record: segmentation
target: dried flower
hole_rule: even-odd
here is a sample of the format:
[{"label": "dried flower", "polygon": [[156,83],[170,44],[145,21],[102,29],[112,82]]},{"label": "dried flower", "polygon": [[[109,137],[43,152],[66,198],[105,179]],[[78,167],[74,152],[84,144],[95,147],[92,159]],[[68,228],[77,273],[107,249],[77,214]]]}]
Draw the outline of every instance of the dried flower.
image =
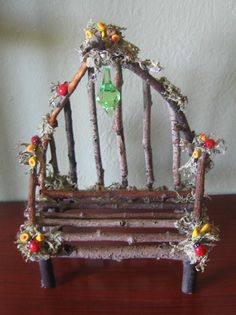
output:
[{"label": "dried flower", "polygon": [[195,149],[197,150],[194,150],[192,155],[194,159],[198,159],[201,155],[201,150],[199,149]]},{"label": "dried flower", "polygon": [[97,25],[98,30],[100,31],[104,31],[106,29],[107,25],[103,22],[98,22]]},{"label": "dried flower", "polygon": [[29,239],[29,237],[30,237],[28,233],[21,233],[19,237],[19,239],[22,243],[26,243]]},{"label": "dried flower", "polygon": [[90,39],[91,37],[92,39],[93,33],[93,32],[89,30],[85,30],[85,34],[86,38]]},{"label": "dried flower", "polygon": [[32,144],[30,144],[26,147],[26,151],[30,153],[33,153],[36,148],[36,145]]},{"label": "dried flower", "polygon": [[44,241],[45,237],[45,235],[41,233],[38,233],[36,237],[36,240],[40,242]]},{"label": "dried flower", "polygon": [[33,168],[36,166],[37,162],[37,157],[35,156],[33,156],[29,158],[28,163],[32,169]]}]

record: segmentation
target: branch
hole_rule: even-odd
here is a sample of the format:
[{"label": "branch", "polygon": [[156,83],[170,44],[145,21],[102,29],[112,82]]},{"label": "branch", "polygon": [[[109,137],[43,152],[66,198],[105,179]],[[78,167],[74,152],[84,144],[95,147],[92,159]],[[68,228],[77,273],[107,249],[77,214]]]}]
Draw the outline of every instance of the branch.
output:
[{"label": "branch", "polygon": [[[122,183],[123,188],[128,186],[128,178],[127,180],[128,172],[127,161],[124,134],[123,128],[122,113],[122,99],[121,99],[118,104],[115,110],[115,115],[113,129],[115,131],[116,135],[118,151],[119,161],[121,173]],[[114,68],[115,68],[116,73],[115,78],[115,83],[117,88],[120,92],[121,96],[122,94],[122,86],[123,82],[122,71],[120,64],[115,64]]]},{"label": "branch", "polygon": [[173,163],[172,165],[173,179],[175,191],[179,189],[181,185],[181,178],[179,170],[180,166],[180,145],[179,147],[180,139],[180,135],[178,126],[176,113],[173,109],[168,102],[168,107],[171,125],[172,146],[173,154]]},{"label": "branch", "polygon": [[77,184],[77,178],[76,163],[74,146],[75,146],[74,140],[73,127],[72,115],[70,102],[68,98],[68,101],[65,107],[64,108],[65,126],[67,139],[68,150],[69,168],[69,177],[70,177],[73,184]]},{"label": "branch", "polygon": [[143,96],[144,106],[143,127],[143,144],[145,161],[146,173],[146,185],[150,190],[152,187],[154,182],[153,167],[152,155],[151,140],[151,111],[152,101],[151,96],[150,85],[144,81],[143,82]]},{"label": "branch", "polygon": [[95,96],[95,85],[94,81],[92,77],[93,73],[93,69],[90,68],[88,74],[88,86],[87,84],[88,96],[89,104],[90,118],[92,129],[93,143],[95,160],[97,176],[97,184],[100,186],[104,186],[104,171],[102,165],[101,153],[100,148],[100,143],[98,126],[97,119],[96,103]]}]

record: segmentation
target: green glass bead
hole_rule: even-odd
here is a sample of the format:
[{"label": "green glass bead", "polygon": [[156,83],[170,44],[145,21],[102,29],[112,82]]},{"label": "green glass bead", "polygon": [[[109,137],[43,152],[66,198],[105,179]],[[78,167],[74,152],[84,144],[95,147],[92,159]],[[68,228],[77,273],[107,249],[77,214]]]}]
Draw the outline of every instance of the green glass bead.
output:
[{"label": "green glass bead", "polygon": [[103,78],[102,83],[100,87],[99,92],[96,99],[97,101],[103,108],[107,113],[111,115],[118,104],[121,98],[120,92],[119,91],[113,84],[111,80],[111,76],[110,69],[109,67],[104,67],[103,74]]}]

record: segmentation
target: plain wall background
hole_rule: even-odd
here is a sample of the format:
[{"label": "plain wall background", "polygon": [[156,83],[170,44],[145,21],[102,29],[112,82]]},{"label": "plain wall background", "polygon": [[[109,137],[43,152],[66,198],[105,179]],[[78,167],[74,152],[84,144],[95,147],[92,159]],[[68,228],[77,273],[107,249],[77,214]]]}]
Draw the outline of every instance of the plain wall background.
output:
[{"label": "plain wall background", "polygon": [[[76,51],[84,37],[83,30],[90,18],[94,21],[103,21],[127,27],[125,38],[141,48],[141,58],[159,60],[165,68],[158,76],[165,76],[182,90],[189,100],[186,112],[191,128],[196,131],[214,132],[216,136],[225,138],[228,150],[226,155],[215,157],[215,168],[207,175],[207,193],[235,193],[236,185],[235,159],[236,111],[236,0],[116,0],[109,1],[103,0],[0,0],[0,58],[1,62],[0,109],[0,200],[16,200],[25,199],[27,195],[27,182],[26,169],[18,163],[16,156],[19,149],[19,143],[30,141],[31,136],[37,133],[37,128],[45,114],[49,112],[50,82],[70,80],[79,66],[80,60]],[[143,186],[145,182],[144,157],[141,143],[142,131],[142,82],[131,73],[124,72],[124,123],[131,184]],[[86,80],[82,81],[72,97],[72,108],[75,116],[81,119],[74,120],[77,143],[79,181],[83,183],[83,187],[94,184],[96,179],[86,93]],[[171,157],[169,123],[164,101],[154,91],[153,96],[153,107],[152,130],[156,185],[171,185],[170,169]],[[99,106],[98,114],[106,181],[107,185],[119,180],[119,169],[114,135],[112,131],[112,121]],[[62,174],[67,171],[67,164],[62,160],[67,155],[64,132],[59,127],[56,132],[56,140],[60,142],[60,151],[59,156]],[[61,128],[64,121],[59,121]]]}]

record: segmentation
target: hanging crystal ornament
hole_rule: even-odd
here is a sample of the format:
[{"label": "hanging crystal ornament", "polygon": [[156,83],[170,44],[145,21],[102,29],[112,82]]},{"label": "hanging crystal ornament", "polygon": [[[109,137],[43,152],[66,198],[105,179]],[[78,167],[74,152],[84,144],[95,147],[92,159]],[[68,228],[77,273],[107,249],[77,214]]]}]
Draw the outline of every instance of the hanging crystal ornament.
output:
[{"label": "hanging crystal ornament", "polygon": [[120,92],[119,91],[113,84],[111,80],[110,66],[105,66],[103,70],[103,77],[102,84],[101,84],[99,92],[96,99],[97,101],[109,115],[111,115],[118,104],[121,98]]}]

